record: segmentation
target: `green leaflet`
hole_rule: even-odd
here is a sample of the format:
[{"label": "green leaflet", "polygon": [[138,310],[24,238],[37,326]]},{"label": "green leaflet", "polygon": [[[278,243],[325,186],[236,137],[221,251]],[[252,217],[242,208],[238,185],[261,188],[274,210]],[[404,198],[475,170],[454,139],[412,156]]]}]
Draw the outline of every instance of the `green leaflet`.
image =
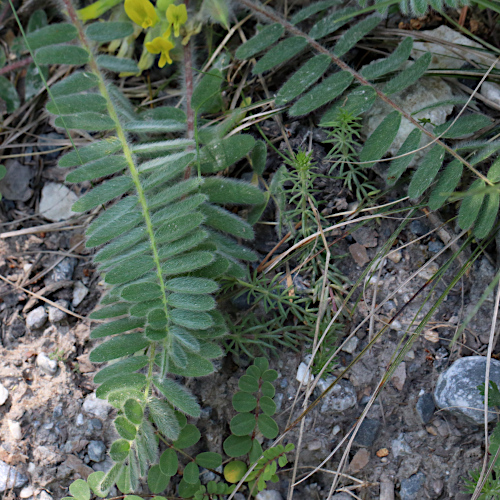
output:
[{"label": "green leaflet", "polygon": [[251,156],[251,164],[254,172],[258,175],[262,175],[265,169],[267,157],[267,147],[264,141],[257,141],[252,151]]},{"label": "green leaflet", "polygon": [[174,139],[172,140],[159,141],[144,143],[136,144],[132,145],[132,152],[136,154],[143,155],[154,155],[161,154],[175,150],[179,149],[183,149],[191,146],[195,146],[194,141],[189,139]]},{"label": "green leaflet", "polygon": [[160,287],[157,283],[145,282],[143,283],[134,283],[127,286],[123,290],[121,294],[124,299],[133,302],[139,302],[151,300],[158,299],[162,297],[162,292]]},{"label": "green leaflet", "polygon": [[264,196],[261,190],[257,187],[231,178],[211,177],[206,178],[200,189],[202,193],[206,194],[211,202],[221,204],[247,205],[264,203]]},{"label": "green leaflet", "polygon": [[196,485],[199,484],[199,469],[197,464],[193,462],[189,462],[184,469],[183,474],[183,480],[190,484]]},{"label": "green leaflet", "polygon": [[[96,76],[89,72],[77,71],[51,87],[51,95],[56,98],[85,91],[97,87],[97,83],[98,81]],[[62,166],[77,166],[76,165],[59,165]],[[82,148],[83,149],[89,148],[93,145]],[[111,140],[111,138],[106,140],[107,141]],[[64,158],[69,155],[65,155]]]},{"label": "green leaflet", "polygon": [[243,436],[248,435],[253,432],[256,422],[255,415],[248,413],[240,413],[233,417],[230,423],[230,428],[233,435],[238,436]]},{"label": "green leaflet", "polygon": [[58,166],[63,168],[80,166],[86,163],[107,157],[121,149],[121,145],[119,141],[116,137],[111,137],[78,149],[63,156],[59,159]]},{"label": "green leaflet", "polygon": [[468,114],[470,115],[460,116],[452,126],[453,120],[451,120],[434,128],[433,133],[437,136],[443,134],[442,137],[456,139],[474,133],[483,128],[491,125],[491,121],[487,116],[479,114]]},{"label": "green leaflet", "polygon": [[213,68],[206,74],[204,76],[198,84],[193,92],[191,103],[192,107],[198,112],[214,112],[220,109],[219,103],[220,101],[220,89],[223,81],[224,81],[222,73],[219,69]]},{"label": "green leaflet", "polygon": [[139,255],[122,261],[105,274],[105,281],[109,284],[119,284],[128,282],[139,278],[152,269],[155,265],[152,255],[146,254],[148,255]]},{"label": "green leaflet", "polygon": [[182,327],[190,329],[196,329],[205,330],[213,326],[213,321],[210,315],[205,312],[198,312],[179,309],[173,309],[170,313],[170,318],[172,322]]},{"label": "green leaflet", "polygon": [[323,115],[319,126],[325,127],[338,119],[340,110],[345,110],[354,117],[358,116],[363,113],[369,110],[375,102],[377,95],[374,89],[368,86],[362,86],[358,87],[348,94],[346,98],[342,98],[327,111]]},{"label": "green leaflet", "polygon": [[432,191],[429,201],[429,208],[432,210],[436,210],[442,207],[448,198],[454,191],[458,185],[462,176],[463,169],[463,165],[460,161],[456,159],[449,163],[439,177],[438,181]]},{"label": "green leaflet", "polygon": [[171,258],[162,264],[162,272],[164,276],[170,276],[190,272],[203,267],[209,264],[213,261],[214,257],[212,253],[205,251],[194,251],[183,255]]},{"label": "green leaflet", "polygon": [[185,123],[179,122],[175,120],[168,120],[132,121],[127,123],[124,127],[125,130],[132,133],[164,133],[175,132],[185,130],[186,126]]},{"label": "green leaflet", "polygon": [[160,458],[159,465],[163,473],[168,476],[173,476],[177,473],[178,465],[178,460],[177,453],[173,449],[169,448],[163,452]]},{"label": "green leaflet", "polygon": [[[131,247],[142,240],[146,239],[147,235],[145,227],[137,227],[131,226],[134,228],[118,237],[112,242],[105,247],[98,251],[94,258],[94,262],[105,262],[114,257],[119,258],[122,254],[122,252]],[[119,231],[123,228],[119,227],[117,228]],[[140,221],[139,217],[137,220]]]},{"label": "green leaflet", "polygon": [[72,45],[57,45],[55,46],[51,45],[38,49],[35,54],[35,60],[38,65],[50,65],[54,64],[69,65],[83,65],[87,63],[89,59],[89,53],[84,49],[80,47]]},{"label": "green leaflet", "polygon": [[99,94],[81,94],[77,95],[69,95],[55,98],[55,99],[47,103],[46,108],[51,114],[60,115],[74,114],[82,112],[91,111],[97,112],[106,110],[106,100]]},{"label": "green leaflet", "polygon": [[204,182],[204,178],[191,178],[178,183],[172,187],[163,189],[160,193],[150,196],[148,200],[148,205],[151,211],[152,210],[158,209],[172,202],[189,194],[200,186]]},{"label": "green leaflet", "polygon": [[102,43],[127,37],[133,34],[134,29],[132,23],[128,22],[100,22],[98,21],[87,26],[86,31],[86,35],[90,40]]},{"label": "green leaflet", "polygon": [[195,459],[197,464],[201,467],[212,469],[217,469],[222,463],[222,458],[220,454],[212,452],[202,452],[197,455]]},{"label": "green leaflet", "polygon": [[172,307],[188,310],[197,311],[208,311],[214,309],[216,306],[216,302],[210,295],[177,293],[171,293],[168,298],[168,304]]},{"label": "green leaflet", "polygon": [[253,74],[259,74],[269,70],[287,61],[298,54],[300,52],[307,46],[307,40],[302,37],[291,37],[293,38],[288,38],[282,41],[277,45],[269,50],[257,63],[254,67],[252,71]]},{"label": "green leaflet", "polygon": [[190,277],[185,277],[181,278],[176,278],[166,281],[165,284],[166,289],[172,292],[196,294],[207,294],[216,292],[218,289],[218,285],[215,281],[207,279]]},{"label": "green leaflet", "polygon": [[82,197],[72,206],[72,210],[76,212],[84,212],[90,210],[108,202],[119,196],[124,194],[132,189],[134,185],[132,179],[126,176],[121,176],[109,180],[93,189]]},{"label": "green leaflet", "polygon": [[99,159],[78,168],[70,173],[66,177],[66,181],[74,183],[97,179],[109,175],[119,172],[121,172],[127,168],[127,160],[122,156],[111,156]]},{"label": "green leaflet", "polygon": [[232,435],[225,440],[223,444],[224,450],[227,455],[231,457],[238,457],[247,454],[251,450],[252,446],[252,441],[249,435],[242,436],[238,436]]},{"label": "green leaflet", "polygon": [[272,418],[265,414],[260,414],[257,419],[257,424],[260,432],[268,439],[274,439],[278,435],[279,431],[278,427],[276,423]]},{"label": "green leaflet", "polygon": [[170,327],[169,332],[178,342],[191,351],[195,352],[199,352],[200,348],[199,342],[193,335],[183,328],[176,325]]},{"label": "green leaflet", "polygon": [[267,48],[278,40],[284,34],[284,27],[277,23],[265,27],[252,38],[238,48],[235,55],[239,59],[248,59]]},{"label": "green leaflet", "polygon": [[298,116],[307,114],[338,97],[351,83],[354,77],[349,73],[345,71],[340,71],[327,78],[298,100],[292,107],[289,112],[290,116]]},{"label": "green leaflet", "polygon": [[[359,156],[361,162],[375,161],[380,160],[387,151],[396,137],[401,121],[401,114],[397,111],[393,111],[386,116],[365,142],[364,146]],[[365,169],[373,165],[373,164],[364,165]]]},{"label": "green leaflet", "polygon": [[178,421],[171,407],[164,401],[154,398],[148,403],[148,405],[152,419],[162,434],[167,438],[171,440],[175,440],[178,438],[181,431]]},{"label": "green leaflet", "polygon": [[142,327],[144,324],[144,320],[141,318],[127,318],[129,317],[102,324],[93,329],[91,333],[91,339],[100,338],[126,332]]},{"label": "green leaflet", "polygon": [[163,302],[159,299],[154,300],[144,301],[135,303],[130,309],[129,314],[132,316],[143,318],[147,315],[150,310],[161,307],[163,306]]},{"label": "green leaflet", "polygon": [[140,72],[140,70],[136,63],[132,60],[127,58],[121,58],[113,56],[105,55],[99,55],[96,59],[98,66],[107,70],[118,73],[130,73],[135,74]]},{"label": "green leaflet", "polygon": [[[351,17],[356,13],[356,9],[352,7],[348,7],[337,11],[325,17],[316,23],[309,32],[309,36],[314,39],[317,40],[326,36],[334,32],[349,22]],[[341,18],[345,19],[340,20]]]},{"label": "green leaflet", "polygon": [[94,131],[92,132],[111,130],[115,128],[115,123],[108,115],[90,111],[86,112],[82,112],[76,115],[70,115],[58,116],[55,120],[55,125],[60,127],[78,130]]},{"label": "green leaflet", "polygon": [[341,57],[354,47],[357,43],[375,28],[383,20],[376,14],[362,20],[347,30],[342,36],[336,44],[333,51],[336,56]]},{"label": "green leaflet", "polygon": [[159,107],[149,108],[145,110],[140,113],[139,118],[143,120],[174,120],[179,122],[186,123],[187,120],[185,112],[182,109],[168,106],[161,106]]},{"label": "green leaflet", "polygon": [[154,382],[155,387],[159,390],[174,407],[186,414],[193,417],[199,417],[201,412],[200,407],[195,398],[195,397],[184,388],[172,380],[168,378],[161,380],[155,377]]},{"label": "green leaflet", "polygon": [[327,9],[334,5],[338,5],[342,2],[339,0],[323,0],[315,3],[303,8],[291,17],[290,24],[295,25],[312,16],[315,14]]},{"label": "green leaflet", "polygon": [[481,239],[486,237],[490,232],[496,220],[500,204],[500,196],[497,191],[486,194],[482,204],[481,209],[477,218],[474,229],[474,234],[476,237]]},{"label": "green leaflet", "polygon": [[89,316],[90,319],[105,319],[122,316],[128,313],[128,311],[130,304],[122,302],[118,302],[109,306],[101,308],[92,312]]},{"label": "green leaflet", "polygon": [[325,54],[321,54],[315,56],[310,59],[298,70],[294,73],[280,89],[275,98],[275,103],[277,106],[281,106],[289,102],[297,97],[306,90],[322,76],[331,64],[331,60],[329,56]]},{"label": "green leaflet", "polygon": [[389,186],[394,185],[405,171],[415,156],[416,153],[413,154],[406,154],[419,148],[422,132],[416,128],[410,132],[410,133],[397,153],[396,156],[407,155],[392,161],[387,175],[387,182]]},{"label": "green leaflet", "polygon": [[24,42],[32,51],[48,46],[72,41],[78,36],[78,32],[76,28],[73,24],[65,23],[59,23],[57,24],[52,24],[41,28],[26,34]]},{"label": "green leaflet", "polygon": [[134,389],[141,390],[146,383],[146,377],[144,374],[136,373],[128,373],[119,375],[106,380],[99,387],[96,392],[96,396],[101,399],[105,399],[110,392],[122,389]]},{"label": "green leaflet", "polygon": [[200,226],[204,219],[204,217],[200,212],[196,212],[190,215],[182,215],[172,220],[163,223],[157,234],[156,239],[157,243],[160,244],[167,243],[178,239],[183,236],[184,236]]},{"label": "green leaflet", "polygon": [[148,364],[148,357],[143,355],[144,356],[133,356],[129,358],[126,358],[110,365],[102,369],[95,375],[93,380],[95,384],[100,384],[113,377],[128,373],[132,373],[144,367]]},{"label": "green leaflet", "polygon": [[478,179],[473,182],[467,191],[460,207],[458,218],[458,224],[461,229],[466,230],[470,228],[474,223],[478,216],[485,197],[484,186],[485,188],[485,183],[482,179]]},{"label": "green leaflet", "polygon": [[[161,246],[158,253],[160,260],[170,259],[172,257],[188,251],[200,245],[208,236],[207,230],[199,229],[192,233],[171,243]],[[175,274],[173,269],[168,264],[165,268],[165,272],[171,274]],[[205,262],[205,257],[203,257],[203,262]],[[188,265],[187,261],[183,264]]]},{"label": "green leaflet", "polygon": [[89,357],[90,361],[94,363],[102,363],[133,354],[148,347],[150,343],[149,340],[145,339],[142,333],[132,333],[114,337],[93,349]]},{"label": "green leaflet", "polygon": [[240,134],[217,141],[202,148],[200,155],[201,173],[215,173],[226,169],[244,157],[251,151],[255,144],[255,140],[251,135],[245,134]]},{"label": "green leaflet", "polygon": [[390,95],[402,91],[407,87],[415,83],[418,79],[424,75],[432,59],[432,53],[427,52],[408,68],[403,70],[396,76],[387,82],[383,90],[386,95]]},{"label": "green leaflet", "polygon": [[8,113],[13,113],[20,105],[20,101],[18,93],[14,85],[4,76],[0,76],[0,98],[4,101],[6,105],[6,109]]},{"label": "green leaflet", "polygon": [[117,215],[111,223],[102,225],[98,230],[95,230],[92,234],[86,233],[89,237],[86,243],[87,248],[91,248],[103,244],[112,239],[136,227],[140,223],[143,221],[140,212],[134,212],[126,213],[117,214]]},{"label": "green leaflet", "polygon": [[217,250],[233,258],[238,260],[251,261],[256,261],[258,258],[257,254],[251,250],[239,244],[234,240],[219,233],[211,232],[211,238],[216,245]]},{"label": "green leaflet", "polygon": [[204,224],[237,237],[245,239],[254,239],[254,234],[253,227],[245,221],[236,215],[220,207],[208,204],[204,204],[201,208],[202,213],[206,216]]},{"label": "green leaflet", "polygon": [[409,58],[413,45],[413,39],[410,37],[406,37],[388,57],[381,60],[375,61],[366,66],[363,67],[361,71],[362,76],[369,80],[373,80],[388,73],[395,71]]},{"label": "green leaflet", "polygon": [[167,487],[171,478],[162,473],[159,465],[153,465],[148,472],[147,482],[148,486],[152,493],[162,493]]},{"label": "green leaflet", "polygon": [[424,192],[431,184],[438,172],[443,162],[445,154],[445,149],[437,145],[430,150],[421,162],[420,165],[413,176],[408,190],[408,194],[411,199],[415,199],[422,195]]},{"label": "green leaflet", "polygon": [[204,195],[197,193],[171,205],[165,207],[155,213],[152,218],[152,224],[157,225],[162,224],[162,223],[190,213],[197,209],[200,205],[206,201],[207,197]]}]

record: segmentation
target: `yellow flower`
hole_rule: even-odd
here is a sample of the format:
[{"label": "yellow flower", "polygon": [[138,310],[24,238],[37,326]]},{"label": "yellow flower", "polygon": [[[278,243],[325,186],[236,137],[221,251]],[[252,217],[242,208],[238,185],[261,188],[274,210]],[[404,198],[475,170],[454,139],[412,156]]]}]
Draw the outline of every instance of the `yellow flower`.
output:
[{"label": "yellow flower", "polygon": [[168,6],[166,13],[167,20],[169,24],[166,34],[170,35],[172,24],[174,28],[174,33],[175,37],[179,37],[180,33],[180,26],[186,23],[188,18],[187,11],[185,4],[181,4],[177,6],[173,4]]},{"label": "yellow flower", "polygon": [[129,18],[144,29],[150,28],[157,24],[159,20],[156,10],[152,3],[148,0],[125,0],[124,7]]},{"label": "yellow flower", "polygon": [[153,41],[145,44],[146,50],[152,54],[161,54],[158,66],[162,69],[166,63],[171,64],[172,60],[169,53],[174,47],[174,45],[171,41],[164,37],[156,37]]}]

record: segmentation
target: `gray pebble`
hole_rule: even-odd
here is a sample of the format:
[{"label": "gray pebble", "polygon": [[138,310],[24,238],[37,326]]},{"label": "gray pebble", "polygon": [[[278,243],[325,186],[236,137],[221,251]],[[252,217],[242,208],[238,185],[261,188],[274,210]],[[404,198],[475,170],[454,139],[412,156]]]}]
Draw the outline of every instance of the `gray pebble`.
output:
[{"label": "gray pebble", "polygon": [[89,423],[89,428],[90,426],[92,430],[101,430],[103,426],[101,421],[99,419],[95,418],[92,418]]},{"label": "gray pebble", "polygon": [[[465,416],[468,420],[480,425],[484,423],[484,399],[477,387],[485,382],[486,362],[486,357],[478,356],[469,356],[457,360],[446,370],[439,376],[434,393],[435,402],[438,407],[442,409],[447,409],[452,413]],[[492,359],[490,370],[490,380],[500,386],[500,361]],[[488,413],[488,422],[497,419],[492,408]]]},{"label": "gray pebble", "polygon": [[417,219],[412,221],[409,226],[410,230],[417,236],[422,236],[430,231],[428,227],[425,223],[420,220]]},{"label": "gray pebble", "polygon": [[259,492],[255,498],[255,500],[282,500],[282,496],[281,495],[278,491],[274,490],[261,490],[263,491]]},{"label": "gray pebble", "polygon": [[[321,412],[324,414],[332,412],[341,413],[355,406],[357,402],[357,398],[355,389],[351,382],[344,380],[340,380],[324,397],[322,401]],[[317,385],[317,389],[319,393],[322,393],[330,386],[334,379],[335,378],[330,376],[325,379],[320,380]]]},{"label": "gray pebble", "polygon": [[76,422],[75,422],[78,427],[83,426],[84,422],[84,417],[81,413],[77,415]]},{"label": "gray pebble", "polygon": [[433,241],[429,242],[428,247],[428,249],[430,252],[437,253],[443,249],[444,247],[444,243],[438,240]]},{"label": "gray pebble", "polygon": [[7,400],[9,395],[8,391],[0,382],[0,406],[4,404]]},{"label": "gray pebble", "polygon": [[417,413],[423,425],[428,424],[431,420],[433,416],[435,409],[435,405],[433,397],[430,393],[425,393],[421,396],[420,396],[417,402],[416,407]]},{"label": "gray pebble", "polygon": [[89,289],[80,281],[76,281],[74,285],[73,295],[72,300],[72,305],[73,307],[77,307],[82,302],[89,292]]},{"label": "gray pebble", "polygon": [[33,310],[27,315],[26,320],[26,326],[31,330],[35,329],[39,329],[43,327],[47,320],[48,316],[43,306],[39,306]]},{"label": "gray pebble", "polygon": [[113,460],[108,456],[106,456],[103,462],[95,463],[91,466],[94,471],[101,471],[106,473],[107,472],[111,469],[114,464]]},{"label": "gray pebble", "polygon": [[88,455],[90,459],[95,462],[101,462],[105,460],[106,456],[106,448],[105,444],[101,441],[90,441],[90,442],[87,448]]},{"label": "gray pebble", "polygon": [[371,446],[376,439],[380,430],[381,424],[378,420],[372,419],[365,419],[362,423],[354,439],[354,443],[358,445],[367,447]]},{"label": "gray pebble", "polygon": [[63,416],[63,406],[64,405],[60,404],[56,406],[53,411],[53,418],[57,419]]},{"label": "gray pebble", "polygon": [[0,492],[13,488],[18,488],[24,486],[28,481],[28,477],[21,473],[13,467],[2,461],[0,461]]},{"label": "gray pebble", "polygon": [[[49,321],[56,323],[62,321],[67,315],[65,312],[55,307],[49,305],[48,310],[48,315]],[[68,301],[64,300],[57,300],[56,303],[57,304],[67,309],[69,304]]]},{"label": "gray pebble", "polygon": [[53,500],[53,498],[49,493],[44,490],[41,490],[38,495],[37,498],[37,500]]},{"label": "gray pebble", "polygon": [[39,134],[38,145],[37,147],[39,151],[47,152],[45,151],[52,151],[54,152],[47,153],[44,157],[46,161],[53,160],[57,159],[61,152],[59,151],[53,151],[59,147],[53,144],[59,141],[66,140],[66,137],[56,132],[51,132],[46,134]]},{"label": "gray pebble", "polygon": [[41,353],[37,356],[36,363],[37,365],[42,371],[51,376],[54,376],[56,373],[58,368],[58,364],[56,360],[50,359],[45,353]]},{"label": "gray pebble", "polygon": [[401,483],[400,494],[401,500],[414,500],[419,497],[418,493],[421,489],[425,483],[426,477],[422,472],[418,472],[407,479],[402,480]]},{"label": "gray pebble", "polygon": [[58,264],[55,267],[50,275],[50,281],[55,282],[63,281],[67,280],[71,280],[77,261],[74,257],[66,257]]}]

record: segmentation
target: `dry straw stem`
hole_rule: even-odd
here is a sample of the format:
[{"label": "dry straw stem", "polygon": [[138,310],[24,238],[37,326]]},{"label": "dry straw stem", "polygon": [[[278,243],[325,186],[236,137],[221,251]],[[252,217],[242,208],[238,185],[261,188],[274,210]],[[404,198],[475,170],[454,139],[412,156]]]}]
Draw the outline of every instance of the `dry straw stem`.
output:
[{"label": "dry straw stem", "polygon": [[273,10],[251,0],[239,0],[240,3],[261,16],[281,25],[289,32],[295,36],[299,36],[305,38],[310,46],[318,52],[327,55],[341,69],[348,72],[363,85],[371,87],[377,93],[378,97],[397,111],[409,121],[417,128],[446,150],[450,154],[464,165],[487,184],[493,187],[493,183],[483,174],[476,169],[452,148],[440,140],[437,140],[434,134],[426,129],[421,123],[406,112],[374,85],[369,82],[357,72],[328,50],[309,36],[285,20]]}]

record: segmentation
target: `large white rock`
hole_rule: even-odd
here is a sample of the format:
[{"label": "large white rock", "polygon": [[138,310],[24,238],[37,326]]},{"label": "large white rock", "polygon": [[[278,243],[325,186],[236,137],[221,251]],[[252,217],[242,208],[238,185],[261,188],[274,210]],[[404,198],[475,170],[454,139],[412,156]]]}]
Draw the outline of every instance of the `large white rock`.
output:
[{"label": "large white rock", "polygon": [[56,222],[67,219],[77,214],[71,210],[71,206],[78,200],[78,196],[62,184],[52,183],[48,183],[42,188],[41,197],[39,208],[39,214],[51,221]]}]

